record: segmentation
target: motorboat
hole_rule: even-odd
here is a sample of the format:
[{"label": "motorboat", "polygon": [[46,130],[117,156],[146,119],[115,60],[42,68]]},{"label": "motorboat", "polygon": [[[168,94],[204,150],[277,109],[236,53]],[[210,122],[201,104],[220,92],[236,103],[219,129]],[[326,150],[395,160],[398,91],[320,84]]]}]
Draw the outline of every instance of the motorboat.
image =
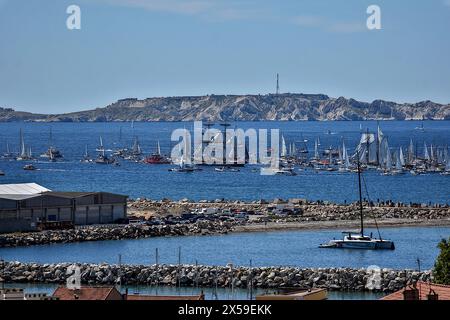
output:
[{"label": "motorboat", "polygon": [[96,164],[113,164],[115,163],[115,159],[111,159],[109,158],[103,153],[104,154],[99,154],[95,161]]},{"label": "motorboat", "polygon": [[27,171],[33,171],[38,169],[34,166],[35,165],[30,164],[28,164],[24,166],[23,169]]}]

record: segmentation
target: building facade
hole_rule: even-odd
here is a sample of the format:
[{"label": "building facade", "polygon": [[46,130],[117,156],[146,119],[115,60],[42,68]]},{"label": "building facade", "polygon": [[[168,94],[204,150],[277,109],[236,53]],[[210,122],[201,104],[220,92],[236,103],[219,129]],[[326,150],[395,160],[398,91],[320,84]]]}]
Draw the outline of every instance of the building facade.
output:
[{"label": "building facade", "polygon": [[[20,192],[20,188],[16,187],[14,193],[2,193],[4,185],[0,185],[0,233],[23,231],[32,231],[37,230],[40,224],[61,222],[76,225],[85,225],[114,223],[126,218],[127,214],[127,196],[103,192],[55,192],[51,191],[27,192],[26,191]],[[22,185],[25,189],[27,185]]]}]

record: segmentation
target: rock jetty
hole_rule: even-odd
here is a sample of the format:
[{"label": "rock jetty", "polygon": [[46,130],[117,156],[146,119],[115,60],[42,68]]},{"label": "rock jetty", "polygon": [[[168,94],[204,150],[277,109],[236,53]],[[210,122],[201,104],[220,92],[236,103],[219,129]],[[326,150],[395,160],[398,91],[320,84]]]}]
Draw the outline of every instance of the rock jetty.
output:
[{"label": "rock jetty", "polygon": [[[391,292],[403,288],[406,284],[413,283],[419,280],[428,281],[432,279],[431,271],[424,271],[379,269],[378,274],[369,269],[335,268],[327,268],[305,269],[289,267],[260,267],[250,268],[246,267],[189,265],[124,265],[92,264],[79,264],[82,284],[91,285],[113,285],[119,282],[123,285],[158,285],[192,287],[223,287],[248,288],[251,282],[254,288],[324,288],[337,291],[374,291]],[[67,272],[68,268],[74,265],[69,263],[49,264],[44,264],[13,262],[0,262],[0,281],[15,283],[55,283],[64,284],[71,273]]]},{"label": "rock jetty", "polygon": [[162,225],[153,226],[137,224],[105,226],[89,226],[82,228],[63,230],[49,230],[40,232],[5,234],[0,234],[0,247],[11,247],[48,244],[53,243],[64,243],[88,241],[118,240],[127,239],[134,239],[152,237],[175,236],[197,235],[220,234],[224,234],[230,232],[233,226],[232,223],[220,221],[197,221],[199,222],[188,224]]}]

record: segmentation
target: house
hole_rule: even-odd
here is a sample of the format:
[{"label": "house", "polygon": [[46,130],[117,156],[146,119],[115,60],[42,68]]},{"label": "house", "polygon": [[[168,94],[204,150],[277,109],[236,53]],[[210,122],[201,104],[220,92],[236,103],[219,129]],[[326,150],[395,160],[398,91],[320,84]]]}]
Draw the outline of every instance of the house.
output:
[{"label": "house", "polygon": [[0,301],[11,300],[48,300],[52,297],[48,297],[46,293],[25,293],[25,291],[21,288],[4,288],[0,289]]},{"label": "house", "polygon": [[122,294],[114,287],[82,287],[79,289],[70,289],[66,287],[60,286],[55,291],[53,294],[53,297],[59,300],[123,300]]},{"label": "house", "polygon": [[120,300],[135,301],[168,300],[191,301],[204,300],[204,296],[203,291],[201,294],[192,296],[163,296],[141,295],[137,294],[129,295],[127,289],[125,294],[121,294],[115,287],[111,286],[102,287],[100,286],[88,287],[88,286],[77,289],[71,289],[61,286],[56,289],[52,297],[58,300]]},{"label": "house", "polygon": [[388,295],[379,300],[450,300],[450,285],[444,285],[429,283],[419,281],[413,285],[409,285],[402,289],[398,291]]},{"label": "house", "polygon": [[54,223],[76,225],[83,225],[113,223],[125,219],[127,215],[127,196],[103,192],[55,192],[34,183],[27,183],[25,184],[6,184],[0,185],[0,233],[24,231],[34,231],[39,229],[40,225],[46,225]]}]

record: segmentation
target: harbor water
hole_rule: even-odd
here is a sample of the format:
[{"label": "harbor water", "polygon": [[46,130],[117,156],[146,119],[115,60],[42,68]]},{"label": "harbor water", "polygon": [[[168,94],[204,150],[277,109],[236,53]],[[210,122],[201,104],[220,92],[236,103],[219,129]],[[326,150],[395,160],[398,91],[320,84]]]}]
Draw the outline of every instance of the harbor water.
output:
[{"label": "harbor water", "polygon": [[[264,176],[259,174],[259,170],[252,170],[252,166],[247,166],[239,172],[218,172],[211,168],[189,174],[169,172],[173,165],[150,165],[120,160],[120,166],[80,163],[87,145],[90,156],[96,158],[100,136],[106,149],[130,148],[136,136],[145,154],[153,153],[159,140],[163,154],[169,154],[175,143],[170,141],[172,130],[185,127],[192,130],[194,123],[169,122],[137,123],[126,123],[0,123],[0,153],[4,153],[8,144],[11,152],[19,152],[19,130],[22,129],[27,150],[30,147],[39,160],[32,163],[39,169],[35,171],[22,170],[27,161],[0,160],[0,170],[5,171],[5,176],[0,176],[0,183],[16,183],[35,182],[53,190],[62,191],[106,191],[129,195],[133,198],[144,197],[155,199],[169,198],[175,200],[186,198],[194,200],[208,199],[249,200],[284,198],[305,198],[311,200],[323,200],[341,203],[357,199],[356,174],[324,171],[318,173],[313,170],[297,171],[297,176]],[[332,146],[336,149],[344,140],[351,153],[360,140],[361,132],[367,129],[375,133],[378,122],[339,122],[235,122],[231,126],[244,129],[279,129],[288,144],[295,143],[298,149],[307,146],[311,158],[314,153],[315,140],[320,139],[320,152]],[[449,203],[450,177],[437,174],[382,176],[379,172],[370,170],[365,175],[369,193],[372,200],[389,200],[405,202],[438,203]],[[379,123],[393,151],[402,146],[405,151],[412,138],[418,155],[424,154],[424,144],[446,148],[450,143],[450,121],[423,121],[424,130],[415,130],[423,123],[408,121],[389,121]],[[65,158],[54,163],[38,158],[49,146],[50,128],[52,132],[52,142],[63,154]]]},{"label": "harbor water", "polygon": [[[57,244],[0,249],[0,259],[11,261],[46,263],[73,262],[84,263],[101,263],[118,264],[120,255],[122,264],[140,264],[147,265],[155,263],[155,252],[158,248],[159,264],[178,264],[178,253],[181,249],[181,263],[225,266],[230,263],[236,266],[248,266],[252,260],[252,266],[267,266],[322,267],[340,267],[365,268],[375,265],[382,268],[403,269],[418,269],[418,260],[423,270],[432,268],[438,253],[437,245],[441,239],[450,237],[450,227],[404,227],[400,228],[380,228],[382,237],[395,241],[396,250],[351,250],[321,249],[317,246],[335,237],[341,237],[340,230],[282,231],[243,233],[233,233],[226,235],[165,237],[130,240],[86,242],[79,243]],[[368,233],[372,232],[377,235],[376,230],[368,229]]]}]

